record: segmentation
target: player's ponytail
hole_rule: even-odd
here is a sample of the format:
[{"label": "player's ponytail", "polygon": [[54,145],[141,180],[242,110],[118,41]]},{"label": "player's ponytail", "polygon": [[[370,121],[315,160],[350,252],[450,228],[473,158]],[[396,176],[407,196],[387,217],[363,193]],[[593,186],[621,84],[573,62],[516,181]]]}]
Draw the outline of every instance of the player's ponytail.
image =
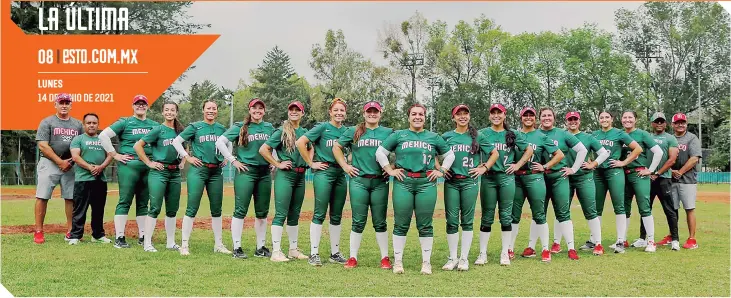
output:
[{"label": "player's ponytail", "polygon": [[284,121],[283,122],[281,127],[282,131],[281,140],[287,152],[291,154],[295,149],[296,138],[296,134],[294,126],[289,119]]},{"label": "player's ponytail", "polygon": [[240,130],[238,140],[238,145],[246,147],[247,146],[249,141],[248,138],[248,128],[251,121],[251,114],[247,115],[243,124]]},{"label": "player's ponytail", "polygon": [[506,144],[508,148],[511,148],[515,146],[516,136],[514,132],[510,129],[507,123],[507,121],[503,121],[503,126],[506,132],[505,138]]},{"label": "player's ponytail", "polygon": [[479,151],[479,145],[477,140],[478,136],[478,132],[470,123],[468,126],[468,130],[469,134],[472,139],[471,150],[470,154],[474,154]]},{"label": "player's ponytail", "polygon": [[366,126],[365,122],[360,122],[356,127],[356,129],[353,138],[353,143],[357,143],[361,136],[364,134],[366,130]]}]

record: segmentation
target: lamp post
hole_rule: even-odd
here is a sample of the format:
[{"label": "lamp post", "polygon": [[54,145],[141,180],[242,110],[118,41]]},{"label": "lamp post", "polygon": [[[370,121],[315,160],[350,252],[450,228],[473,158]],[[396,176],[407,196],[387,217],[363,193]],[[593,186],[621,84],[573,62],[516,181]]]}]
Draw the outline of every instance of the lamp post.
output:
[{"label": "lamp post", "polygon": [[[648,81],[646,85],[646,100],[649,104],[650,83],[650,64],[652,63],[652,59],[655,59],[655,62],[659,62],[663,57],[661,56],[661,52],[658,45],[650,44],[650,45],[645,41],[643,41],[643,50],[637,52],[635,56],[637,60],[643,63],[648,76]],[[647,117],[650,117],[649,105],[647,111]]]},{"label": "lamp post", "polygon": [[401,65],[409,70],[412,78],[412,98],[415,102],[416,98],[416,85],[415,81],[416,77],[416,67],[424,64],[424,53],[410,53],[405,56],[403,60],[401,60]]},{"label": "lamp post", "polygon": [[434,120],[436,117],[435,113],[436,109],[435,102],[435,95],[434,93],[436,88],[441,86],[441,82],[439,78],[436,77],[432,77],[428,79],[428,85],[430,86],[426,87],[431,91],[431,102],[430,106],[431,106],[430,129],[432,131],[434,131]]},{"label": "lamp post", "polygon": [[[224,97],[225,103],[230,106],[230,121],[229,128],[234,126],[233,125],[233,118],[234,112],[233,114],[234,108],[234,101],[231,94],[225,94]],[[229,176],[232,180],[233,178],[233,167],[230,163],[229,165]]]}]

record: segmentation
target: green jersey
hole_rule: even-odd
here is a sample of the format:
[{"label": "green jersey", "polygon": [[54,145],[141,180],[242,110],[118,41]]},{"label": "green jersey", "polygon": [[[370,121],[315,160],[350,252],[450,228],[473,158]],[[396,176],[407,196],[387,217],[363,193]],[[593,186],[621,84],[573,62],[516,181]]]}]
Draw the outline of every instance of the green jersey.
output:
[{"label": "green jersey", "polygon": [[[580,132],[574,135],[588,150],[587,156],[586,156],[584,161],[588,161],[590,158],[589,153],[595,153],[601,150],[602,146],[596,138],[591,135],[584,132]],[[566,164],[573,165],[576,159],[577,154],[574,150],[569,150],[565,155],[564,159],[566,162]],[[578,176],[589,173],[586,169],[581,168],[574,174]]]},{"label": "green jersey", "polygon": [[395,166],[409,172],[423,172],[435,169],[434,160],[437,155],[442,155],[448,152],[449,148],[443,138],[434,132],[424,130],[420,132],[415,132],[407,129],[397,131],[392,134],[382,143],[382,147],[391,152],[395,151],[396,159]]},{"label": "green jersey", "polygon": [[[629,133],[629,136],[639,144],[643,149],[638,158],[633,161],[624,168],[630,169],[640,167],[649,167],[651,159],[649,159],[651,153],[650,148],[654,147],[657,144],[651,134],[644,130],[636,129]],[[624,144],[622,147],[622,159],[626,158],[632,150],[627,146],[630,144]]]},{"label": "green jersey", "polygon": [[340,129],[336,127],[329,122],[321,122],[304,134],[314,145],[315,152],[313,161],[318,162],[336,163],[335,159],[332,152],[332,146],[341,136],[346,129],[346,127],[341,125]]},{"label": "green jersey", "polygon": [[350,148],[353,156],[352,165],[359,170],[359,174],[372,175],[382,175],[382,170],[375,157],[375,153],[378,147],[393,133],[393,129],[380,126],[374,129],[366,128],[364,133],[360,137],[357,142],[353,143],[353,140],[357,126],[353,126],[346,129],[342,135],[337,141],[343,148]]},{"label": "green jersey", "polygon": [[634,141],[628,134],[623,131],[613,127],[607,131],[599,130],[594,131],[592,135],[597,139],[600,143],[609,153],[609,157],[601,164],[597,167],[602,169],[607,168],[612,168],[609,164],[609,160],[620,160],[621,156],[622,150],[623,145],[629,145]]},{"label": "green jersey", "polygon": [[179,136],[185,141],[192,141],[191,147],[193,156],[199,159],[204,163],[211,164],[220,164],[224,159],[222,155],[215,146],[216,139],[226,131],[225,127],[219,123],[215,122],[213,124],[209,124],[203,121],[199,121],[189,124]]},{"label": "green jersey", "polygon": [[[119,140],[120,145],[118,153],[135,156],[137,155],[133,148],[134,144],[154,128],[160,124],[150,119],[141,120],[135,117],[122,117],[110,126],[111,130],[115,133]],[[149,142],[144,148],[145,154],[150,155],[151,153],[151,148]]]},{"label": "green jersey", "polygon": [[[570,152],[575,152],[571,149],[575,146],[580,143],[579,139],[567,131],[562,129],[553,128],[550,130],[541,130],[547,137],[551,139],[558,148],[566,155]],[[564,156],[564,158],[551,168],[551,170],[557,171],[565,167],[571,167],[574,163],[568,163]],[[550,160],[550,156],[548,154],[544,154],[545,162],[549,162],[547,161]]]},{"label": "green jersey", "polygon": [[[291,161],[293,167],[307,167],[307,164],[301,156],[297,148],[293,146],[292,152],[288,152],[287,149],[282,141],[282,128],[277,129],[265,143],[266,144],[275,150],[276,150],[278,158],[282,161]],[[297,139],[306,133],[307,133],[307,129],[300,127],[295,130],[295,139]]]},{"label": "green jersey", "polygon": [[505,136],[507,135],[505,130],[498,132],[494,131],[491,126],[480,130],[480,134],[484,135],[488,138],[488,142],[492,143],[499,153],[499,159],[490,170],[497,172],[504,172],[509,165],[515,163],[516,157],[516,150],[523,152],[527,149],[528,144],[525,138],[525,136],[516,130],[511,130],[515,133],[516,137],[515,143],[517,148],[511,148],[507,146]]},{"label": "green jersey", "polygon": [[233,143],[234,147],[237,147],[236,156],[237,160],[244,164],[258,166],[268,165],[267,161],[258,153],[259,148],[269,139],[274,131],[274,128],[271,123],[265,122],[258,123],[250,122],[248,128],[248,144],[245,146],[238,146],[239,136],[239,132],[243,126],[243,122],[235,122],[233,126],[226,131],[223,136]]},{"label": "green jersey", "polygon": [[174,129],[164,125],[159,125],[151,130],[151,131],[142,138],[145,143],[150,145],[152,153],[151,159],[154,161],[165,164],[178,164],[182,161],[180,157],[172,144],[172,142],[177,135]]},{"label": "green jersey", "polygon": [[[101,165],[107,157],[107,153],[102,146],[98,136],[89,136],[88,134],[84,133],[73,138],[69,147],[72,149],[76,148],[81,150],[80,157],[89,164],[94,165]],[[75,181],[93,181],[98,178],[91,174],[92,173],[76,164],[75,167]],[[100,180],[107,181],[103,172],[99,176]]]},{"label": "green jersey", "polygon": [[[533,162],[537,162],[543,164],[549,160],[551,155],[559,149],[556,147],[555,142],[539,130],[534,130],[526,133],[521,131],[518,131],[519,134],[523,135],[527,143],[532,147],[534,151],[533,155],[529,161],[524,164],[521,170],[531,170],[532,164]],[[523,148],[522,152],[526,151]]]},{"label": "green jersey", "polygon": [[443,134],[442,137],[455,155],[455,160],[451,168],[452,172],[457,175],[469,176],[469,170],[480,164],[481,155],[489,156],[494,148],[493,144],[488,139],[485,135],[478,133],[476,141],[479,147],[478,152],[471,153],[472,147],[472,138],[468,132],[463,133],[459,133],[453,130]]},{"label": "green jersey", "polygon": [[[662,134],[652,134],[654,141],[659,145],[663,152],[663,155],[657,169],[658,170],[666,163],[669,158],[669,148],[678,148],[678,142],[675,136],[669,134],[665,132],[660,133]],[[660,177],[668,178],[672,177],[670,168],[668,170],[661,174]],[[651,160],[655,153],[650,152],[648,156]]]}]

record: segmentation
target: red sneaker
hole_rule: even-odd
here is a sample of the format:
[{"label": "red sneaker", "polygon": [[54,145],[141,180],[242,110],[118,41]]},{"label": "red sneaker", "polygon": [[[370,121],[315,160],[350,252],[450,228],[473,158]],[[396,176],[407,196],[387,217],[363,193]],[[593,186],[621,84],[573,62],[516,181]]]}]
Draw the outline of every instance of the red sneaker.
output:
[{"label": "red sneaker", "polygon": [[574,260],[579,260],[579,257],[576,250],[572,249],[571,248],[568,252],[568,255],[569,259]]},{"label": "red sneaker", "polygon": [[513,260],[515,257],[514,251],[512,250],[508,250],[508,255],[510,260]]},{"label": "red sneaker", "polygon": [[629,244],[629,243],[626,239],[624,242],[624,247],[625,249],[630,247]]},{"label": "red sneaker", "polygon": [[551,252],[548,250],[543,250],[542,253],[542,261],[545,262],[550,262],[551,260]]},{"label": "red sneaker", "polygon": [[672,239],[671,235],[667,235],[660,241],[655,244],[661,246],[667,245],[670,245],[672,241]]},{"label": "red sneaker", "polygon": [[599,256],[604,254],[604,250],[601,244],[596,244],[593,251],[593,254]]},{"label": "red sneaker", "polygon": [[688,249],[694,249],[698,248],[698,246],[697,242],[695,238],[688,238],[686,242],[683,246],[683,248]]},{"label": "red sneaker", "polygon": [[392,266],[390,260],[388,256],[386,256],[381,260],[381,264],[380,268],[385,269],[392,269]]},{"label": "red sneaker", "polygon": [[70,236],[71,238],[70,232],[67,232],[65,235],[65,236],[64,240],[66,241],[70,241]]},{"label": "red sneaker", "polygon": [[533,248],[527,247],[523,252],[521,256],[527,258],[535,257],[536,256],[536,252]]},{"label": "red sneaker", "polygon": [[45,242],[44,232],[40,231],[36,231],[35,233],[34,231],[34,242],[37,244],[41,244]]},{"label": "red sneaker", "polygon": [[344,266],[346,268],[355,268],[357,265],[357,261],[354,257],[350,257]]},{"label": "red sneaker", "polygon": [[562,251],[561,246],[559,243],[556,243],[554,242],[551,247],[550,252],[556,254],[561,252]]}]

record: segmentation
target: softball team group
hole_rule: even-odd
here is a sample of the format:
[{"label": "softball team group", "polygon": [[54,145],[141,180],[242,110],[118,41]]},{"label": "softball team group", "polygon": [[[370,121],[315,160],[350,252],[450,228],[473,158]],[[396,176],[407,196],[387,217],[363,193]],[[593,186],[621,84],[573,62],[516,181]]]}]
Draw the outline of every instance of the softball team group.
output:
[{"label": "softball team group", "polygon": [[[213,100],[203,104],[203,120],[184,127],[177,121],[178,104],[165,102],[162,111],[165,120],[161,125],[147,118],[148,102],[143,95],[133,99],[134,116],[121,118],[99,134],[100,145],[118,162],[119,200],[115,213],[115,248],[129,248],[124,231],[132,199],[136,199],[136,219],[140,237],[137,242],[148,252],[157,252],[152,242],[157,218],[165,204],[166,249],[178,250],[182,256],[191,254],[191,234],[204,190],[209,198],[215,252],[247,259],[242,243],[244,220],[253,197],[256,240],[254,255],[279,263],[304,258],[313,266],[322,266],[320,247],[323,225],[327,216],[330,241],[327,261],[353,268],[358,264],[358,254],[369,211],[381,257],[380,267],[398,273],[404,273],[403,255],[413,214],[423,259],[421,273],[431,274],[434,211],[437,200],[437,179],[444,178],[444,204],[449,255],[443,270],[467,270],[478,194],[482,212],[480,220],[479,251],[474,264],[487,264],[487,249],[497,208],[502,242],[500,265],[509,265],[512,260],[523,206],[526,200],[531,209],[530,241],[521,256],[536,257],[536,241],[541,238],[541,260],[549,263],[552,254],[561,252],[560,240],[565,239],[570,260],[578,260],[570,211],[571,199],[576,194],[592,234],[583,248],[602,256],[601,219],[606,192],[609,191],[616,219],[617,238],[612,247],[615,253],[623,253],[628,246],[626,236],[632,196],[636,198],[644,229],[647,253],[656,249],[650,194],[651,175],[656,175],[662,160],[667,160],[667,149],[661,149],[648,132],[635,128],[636,115],[630,111],[622,114],[624,130],[612,127],[613,115],[607,112],[599,113],[601,129],[590,134],[580,131],[581,117],[577,111],[565,114],[566,130],[557,128],[557,115],[549,108],[537,110],[528,106],[519,112],[521,126],[517,129],[508,128],[505,106],[493,103],[489,110],[490,126],[479,130],[472,126],[470,108],[462,103],[451,110],[454,129],[441,135],[425,129],[426,108],[418,103],[408,109],[408,129],[394,131],[379,124],[383,107],[379,102],[369,102],[362,107],[363,121],[352,127],[343,126],[349,106],[337,97],[329,106],[330,121],[319,123],[309,130],[299,126],[306,109],[298,100],[289,104],[287,118],[278,129],[265,120],[266,104],[260,98],[248,102],[249,116],[227,129],[216,121],[219,109]],[[231,228],[233,251],[227,249],[222,236],[223,167],[230,163],[236,170],[234,185],[235,200]],[[314,210],[310,228],[310,252],[306,255],[298,246],[298,224],[306,189],[305,174],[308,167],[314,173]],[[352,213],[349,259],[340,252],[341,223],[348,190]],[[182,223],[182,243],[175,243],[176,220],[181,192],[181,170],[187,166],[187,205]],[[389,258],[387,224],[389,181],[393,181],[391,199],[394,221],[392,241],[394,262]],[[271,227],[272,251],[265,246],[272,184],[274,190],[275,212]],[[549,249],[549,232],[546,213],[550,201],[555,213],[555,240]],[[286,227],[289,243],[286,255],[281,241]],[[120,141],[118,152],[110,141],[115,135]]]}]

